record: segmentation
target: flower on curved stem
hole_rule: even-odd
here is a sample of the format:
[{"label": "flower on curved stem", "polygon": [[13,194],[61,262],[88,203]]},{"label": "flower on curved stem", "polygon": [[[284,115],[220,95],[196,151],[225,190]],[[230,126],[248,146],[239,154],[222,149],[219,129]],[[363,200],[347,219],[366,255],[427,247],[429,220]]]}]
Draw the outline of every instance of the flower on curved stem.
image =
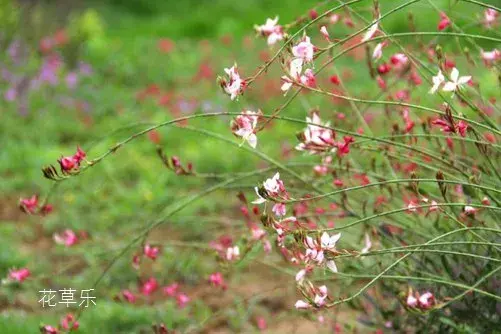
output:
[{"label": "flower on curved stem", "polygon": [[451,81],[446,82],[443,88],[441,89],[444,91],[450,92],[450,91],[454,92],[461,88],[461,86],[467,83],[471,80],[471,76],[459,76],[459,72],[455,66],[452,70],[450,78],[451,78]]},{"label": "flower on curved stem", "polygon": [[315,46],[311,43],[309,36],[304,36],[300,42],[296,45],[292,47],[292,52],[295,57],[300,58],[306,62],[311,62],[313,59]]},{"label": "flower on curved stem", "polygon": [[268,18],[264,25],[259,25],[261,26],[255,25],[254,28],[255,30],[264,37],[267,37],[267,44],[271,46],[284,38],[284,34],[282,26],[278,25],[278,16],[273,19]]},{"label": "flower on curved stem", "polygon": [[237,96],[242,94],[246,84],[245,80],[241,79],[241,78],[237,70],[237,66],[236,63],[233,67],[229,68],[225,68],[224,70],[228,77],[227,79],[218,77],[218,81],[220,85],[226,94],[230,95],[230,99],[233,100],[237,98]]},{"label": "flower on curved stem", "polygon": [[243,111],[241,115],[236,116],[234,120],[231,123],[231,130],[234,135],[240,137],[249,144],[252,148],[256,148],[257,144],[257,137],[255,133],[258,120],[260,115],[262,114],[260,110],[257,113],[249,110]]}]

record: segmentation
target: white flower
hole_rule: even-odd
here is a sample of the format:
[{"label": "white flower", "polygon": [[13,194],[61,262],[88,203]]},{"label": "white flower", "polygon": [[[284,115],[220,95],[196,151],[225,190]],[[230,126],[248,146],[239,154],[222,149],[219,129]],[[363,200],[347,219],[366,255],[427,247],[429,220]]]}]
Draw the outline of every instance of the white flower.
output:
[{"label": "white flower", "polygon": [[432,77],[433,85],[429,92],[430,94],[434,94],[438,89],[441,84],[445,81],[445,78],[440,69],[437,75]]},{"label": "white flower", "polygon": [[306,271],[307,270],[303,269],[301,270],[296,274],[295,279],[298,282],[302,281],[306,275]]},{"label": "white flower", "polygon": [[477,210],[474,207],[470,206],[465,206],[464,209],[464,213],[470,215],[471,215],[475,214]]},{"label": "white flower", "polygon": [[335,234],[331,236],[326,232],[324,232],[321,237],[321,248],[326,250],[330,250],[334,249],[337,242],[340,238],[341,237],[341,233]]},{"label": "white flower", "polygon": [[498,49],[494,49],[491,51],[485,51],[481,50],[481,56],[484,62],[487,64],[494,62],[495,62],[501,59],[501,51],[497,50]]},{"label": "white flower", "polygon": [[362,39],[361,42],[365,42],[371,39],[378,29],[378,24],[380,17],[369,27],[369,28]]},{"label": "white flower", "polygon": [[293,83],[294,82],[300,80],[301,73],[302,71],[303,59],[299,58],[298,58],[291,60],[289,67],[289,76],[282,76],[282,79],[284,82],[280,89],[285,92],[286,92],[292,87]]},{"label": "white flower", "polygon": [[255,27],[256,31],[267,35],[274,32],[277,26],[278,21],[278,17],[277,15],[274,19],[268,18],[265,23],[266,24],[258,26],[256,25]]},{"label": "white flower", "polygon": [[[266,180],[263,184],[263,188],[267,195],[271,197],[273,197],[279,195],[279,193],[286,193],[284,187],[283,188],[283,183],[280,179],[280,174],[277,172],[273,177]],[[266,200],[259,192],[259,188],[255,186],[255,191],[259,198],[251,203],[256,204],[261,204],[265,202],[266,202]]]},{"label": "white flower", "polygon": [[379,60],[382,56],[383,43],[378,43],[374,49],[372,57],[375,60]]},{"label": "white flower", "polygon": [[335,260],[329,260],[328,262],[327,260],[326,267],[334,273],[337,273],[338,271],[337,267],[334,261]]},{"label": "white flower", "polygon": [[298,300],[297,302],[296,300],[295,307],[297,309],[307,309],[311,307],[312,306],[308,303],[302,300]]},{"label": "white flower", "polygon": [[418,300],[411,294],[409,294],[406,301],[408,307],[415,307],[417,306]]},{"label": "white flower", "polygon": [[232,67],[223,69],[228,76],[228,81],[221,79],[220,82],[222,87],[227,94],[230,95],[231,100],[233,100],[240,94],[241,94],[245,85],[245,81],[241,79],[239,74],[237,71],[237,66],[235,65]]},{"label": "white flower", "polygon": [[364,254],[368,252],[372,246],[372,243],[370,237],[368,233],[366,233],[365,236],[365,246],[361,251],[362,254]]},{"label": "white flower", "polygon": [[268,18],[264,25],[259,26],[255,25],[256,31],[267,38],[267,44],[271,46],[284,38],[283,30],[281,26],[277,24],[278,22],[278,16],[273,19]]},{"label": "white flower", "polygon": [[330,37],[328,32],[326,26],[322,26],[320,29],[320,32],[327,41],[330,41]]},{"label": "white flower", "polygon": [[454,92],[455,91],[463,85],[470,81],[471,77],[472,76],[459,76],[459,71],[455,68],[454,67],[451,73],[451,81],[446,82],[442,90],[450,92],[450,91]]},{"label": "white flower", "polygon": [[310,42],[310,38],[307,36],[305,36],[302,41],[292,48],[292,52],[295,57],[303,59],[306,62],[311,62],[313,59],[314,51],[314,47],[312,43]]},{"label": "white flower", "polygon": [[230,261],[237,259],[239,256],[240,255],[239,248],[238,246],[233,246],[235,247],[231,247],[227,248],[226,257],[227,260]]}]

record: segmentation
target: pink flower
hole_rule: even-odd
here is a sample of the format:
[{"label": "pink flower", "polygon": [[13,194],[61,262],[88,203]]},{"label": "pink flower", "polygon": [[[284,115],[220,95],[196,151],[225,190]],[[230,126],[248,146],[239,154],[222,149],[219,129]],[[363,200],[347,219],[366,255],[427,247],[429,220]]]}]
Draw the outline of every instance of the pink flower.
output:
[{"label": "pink flower", "polygon": [[277,203],[273,206],[272,211],[273,213],[278,216],[285,216],[286,212],[286,207],[284,203]]},{"label": "pink flower", "polygon": [[177,283],[173,283],[169,285],[164,287],[163,289],[163,293],[168,296],[170,297],[174,297],[176,295],[179,288],[179,284]]},{"label": "pink flower", "polygon": [[230,96],[231,100],[234,100],[237,96],[242,94],[246,84],[244,79],[243,81],[240,76],[237,70],[237,65],[235,64],[234,66],[228,69],[226,67],[224,70],[228,77],[228,79],[218,78],[221,86],[226,93]]},{"label": "pink flower", "polygon": [[58,331],[55,327],[48,325],[46,325],[40,328],[41,333],[46,334],[57,334],[58,332]]},{"label": "pink flower", "polygon": [[20,201],[20,207],[24,212],[32,214],[36,212],[37,211],[38,203],[38,196],[36,195],[34,195],[30,198],[21,198]]},{"label": "pink flower", "polygon": [[484,25],[488,28],[492,27],[496,21],[499,14],[495,9],[489,8],[484,11]]},{"label": "pink flower", "polygon": [[310,42],[310,38],[308,36],[304,36],[301,42],[300,42],[295,46],[292,47],[292,52],[295,57],[300,58],[305,62],[310,62],[313,60],[314,50],[314,45]]},{"label": "pink flower", "polygon": [[350,151],[349,145],[354,142],[354,141],[353,137],[349,136],[344,136],[343,138],[343,142],[340,142],[336,143],[337,148],[337,155],[340,157],[342,157],[348,154]]},{"label": "pink flower", "polygon": [[284,35],[282,26],[278,25],[278,16],[273,19],[268,18],[264,25],[257,26],[257,25],[254,26],[255,30],[264,37],[267,37],[267,42],[270,46],[283,39]]},{"label": "pink flower", "polygon": [[222,274],[219,272],[215,272],[209,276],[209,284],[215,287],[220,287],[224,289],[228,288],[227,287]]},{"label": "pink flower", "polygon": [[334,130],[329,129],[323,127],[330,127],[330,122],[323,124],[317,112],[313,112],[311,118],[307,117],[305,122],[309,123],[303,133],[299,135],[299,140],[302,142],[296,146],[296,149],[302,151],[307,151],[312,154],[318,154],[335,150],[335,134]]},{"label": "pink flower", "polygon": [[86,158],[86,154],[78,145],[77,147],[77,151],[73,156],[73,158],[76,164],[80,165],[81,161],[85,159]]},{"label": "pink flower", "polygon": [[127,302],[133,304],[134,304],[136,300],[136,296],[129,290],[123,290],[122,293],[122,295]]},{"label": "pink flower", "polygon": [[401,68],[406,65],[408,61],[408,57],[404,54],[402,53],[399,53],[392,55],[390,58],[391,63],[396,66],[396,67]]},{"label": "pink flower", "polygon": [[256,320],[256,325],[259,330],[265,330],[267,328],[267,324],[265,318],[263,317],[257,317]]},{"label": "pink flower", "polygon": [[156,279],[154,277],[150,277],[146,282],[144,282],[140,289],[143,295],[147,296],[151,294],[155,291],[156,291],[158,287],[158,283]]},{"label": "pink flower", "polygon": [[301,84],[302,84],[309,87],[314,88],[316,87],[316,79],[312,70],[310,69],[306,69],[303,75],[301,75],[300,80]]},{"label": "pink flower", "polygon": [[11,280],[16,281],[20,283],[26,280],[31,274],[30,270],[27,268],[22,268],[18,270],[13,269],[9,270],[8,278]]},{"label": "pink flower", "polygon": [[71,156],[67,156],[69,157],[63,157],[60,159],[58,161],[63,172],[67,172],[72,170],[76,167],[76,163],[73,157]]},{"label": "pink flower", "polygon": [[486,65],[489,65],[500,60],[501,60],[501,51],[500,51],[496,49],[491,50],[493,51],[485,51],[481,50],[481,57]]},{"label": "pink flower", "polygon": [[257,146],[257,137],[255,133],[258,120],[260,115],[262,114],[260,110],[257,113],[249,110],[241,112],[243,113],[237,116],[231,123],[231,129],[233,134],[244,139],[244,141],[247,141],[250,146],[254,148]]},{"label": "pink flower", "polygon": [[183,308],[189,303],[190,299],[186,294],[182,293],[181,293],[176,296],[176,301],[179,308]]},{"label": "pink flower", "polygon": [[440,18],[441,18],[439,22],[438,27],[437,27],[439,31],[441,31],[447,28],[451,23],[450,19],[448,17],[445,13],[441,12],[440,14]]},{"label": "pink flower", "polygon": [[380,17],[380,15],[373,23],[369,28],[365,34],[361,41],[362,43],[367,41],[371,39],[377,31],[378,29],[378,24]]},{"label": "pink flower", "polygon": [[456,125],[456,129],[459,134],[463,137],[467,136],[466,135],[466,132],[468,128],[468,124],[462,120],[460,120]]},{"label": "pink flower", "polygon": [[68,314],[62,318],[60,324],[61,324],[61,328],[65,330],[76,330],[79,328],[79,324],[78,321],[75,321],[73,314],[70,313]]},{"label": "pink flower", "polygon": [[61,234],[55,233],[53,236],[54,241],[58,244],[63,245],[67,246],[65,247],[70,247],[74,245],[78,242],[78,238],[76,234],[71,229],[67,229]]},{"label": "pink flower", "polygon": [[155,260],[158,256],[160,251],[159,247],[154,247],[149,244],[146,244],[143,249],[143,252],[145,256],[151,258],[149,259]]}]

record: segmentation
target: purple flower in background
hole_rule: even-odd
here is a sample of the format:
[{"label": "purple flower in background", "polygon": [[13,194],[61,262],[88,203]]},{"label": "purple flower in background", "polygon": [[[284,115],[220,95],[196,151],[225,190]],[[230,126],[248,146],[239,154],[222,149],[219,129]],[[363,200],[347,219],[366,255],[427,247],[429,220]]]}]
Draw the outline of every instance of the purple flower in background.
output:
[{"label": "purple flower in background", "polygon": [[66,77],[66,84],[69,89],[73,89],[77,86],[78,82],[78,75],[74,72],[70,72]]},{"label": "purple flower in background", "polygon": [[4,97],[6,101],[11,102],[15,101],[17,98],[17,92],[16,88],[12,87],[5,92]]},{"label": "purple flower in background", "polygon": [[38,79],[42,82],[46,82],[52,85],[57,85],[58,81],[57,71],[62,64],[62,62],[58,55],[53,55],[48,57],[45,61],[41,67],[39,77]]},{"label": "purple flower in background", "polygon": [[9,55],[11,59],[15,64],[19,64],[23,59],[23,46],[20,40],[14,40],[9,46],[7,52]]},{"label": "purple flower in background", "polygon": [[88,76],[92,75],[93,71],[91,66],[88,64],[84,62],[80,61],[79,64],[79,70],[80,74],[85,75],[83,76]]}]

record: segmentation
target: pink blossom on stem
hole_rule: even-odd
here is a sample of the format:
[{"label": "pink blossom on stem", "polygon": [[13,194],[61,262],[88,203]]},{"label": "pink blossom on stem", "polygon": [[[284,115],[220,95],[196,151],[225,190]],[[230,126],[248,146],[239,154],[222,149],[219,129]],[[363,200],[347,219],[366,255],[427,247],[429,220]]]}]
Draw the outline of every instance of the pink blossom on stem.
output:
[{"label": "pink blossom on stem", "polygon": [[248,143],[251,147],[256,148],[257,144],[256,128],[259,117],[262,115],[261,111],[255,112],[249,110],[241,112],[243,114],[237,116],[231,123],[231,130],[234,135],[241,138]]},{"label": "pink blossom on stem", "polygon": [[129,290],[123,290],[122,293],[122,295],[127,302],[133,304],[134,304],[136,300],[136,296]]},{"label": "pink blossom on stem", "polygon": [[330,126],[329,121],[323,124],[317,112],[313,112],[311,118],[306,116],[307,128],[298,137],[301,143],[296,146],[296,149],[302,151],[307,151],[311,154],[318,154],[333,151],[336,147],[334,142],[335,136],[334,130],[326,128]]},{"label": "pink blossom on stem", "polygon": [[183,308],[190,302],[190,298],[185,294],[183,293],[181,293],[176,296],[176,301],[179,308]]},{"label": "pink blossom on stem", "polygon": [[226,94],[230,95],[231,100],[236,100],[237,96],[242,94],[246,85],[246,81],[241,78],[237,70],[237,66],[236,63],[233,67],[229,68],[225,68],[224,70],[228,77],[227,79],[219,77],[218,80],[220,85]]},{"label": "pink blossom on stem", "polygon": [[22,268],[18,270],[12,269],[10,269],[8,275],[8,279],[21,283],[25,281],[31,274],[30,270],[27,268]]},{"label": "pink blossom on stem", "polygon": [[176,283],[176,282],[164,287],[163,289],[163,293],[166,295],[170,297],[174,297],[177,293],[179,288],[179,283]]},{"label": "pink blossom on stem", "polygon": [[143,283],[140,290],[143,295],[148,296],[154,292],[158,289],[158,284],[157,280],[153,277],[150,277],[147,281]]},{"label": "pink blossom on stem", "polygon": [[292,47],[292,51],[293,55],[297,58],[301,58],[304,62],[310,62],[313,60],[314,50],[314,46],[311,42],[309,37],[308,36],[304,36],[302,40],[296,45]]},{"label": "pink blossom on stem", "polygon": [[261,26],[255,25],[254,27],[257,32],[264,37],[267,37],[267,42],[269,46],[273,45],[277,42],[282,40],[284,38],[284,34],[282,26],[278,25],[278,16],[273,19],[268,18],[264,25],[259,25]]},{"label": "pink blossom on stem", "polygon": [[21,210],[22,210],[27,213],[32,214],[36,212],[38,207],[38,196],[36,195],[31,196],[33,197],[27,198],[21,198],[19,203]]},{"label": "pink blossom on stem", "polygon": [[61,245],[65,245],[66,247],[70,247],[74,245],[78,242],[78,238],[74,231],[70,229],[66,229],[63,233],[59,234],[60,233],[54,233],[53,238],[56,243]]},{"label": "pink blossom on stem", "polygon": [[145,256],[151,258],[149,259],[155,260],[158,256],[160,251],[159,247],[155,247],[150,245],[151,244],[145,244],[144,249],[143,247],[143,252]]}]

